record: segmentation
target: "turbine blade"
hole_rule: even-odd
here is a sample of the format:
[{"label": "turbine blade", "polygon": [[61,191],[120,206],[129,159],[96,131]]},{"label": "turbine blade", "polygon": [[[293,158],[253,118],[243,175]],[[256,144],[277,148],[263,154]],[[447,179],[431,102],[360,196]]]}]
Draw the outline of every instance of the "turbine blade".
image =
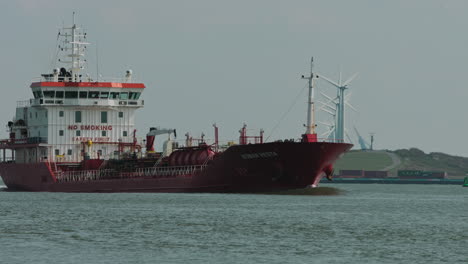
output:
[{"label": "turbine blade", "polygon": [[335,114],[337,113],[334,113],[329,110],[324,108],[325,109],[320,109],[323,111],[328,113],[333,116],[337,115]]},{"label": "turbine blade", "polygon": [[328,123],[320,121],[317,122],[319,123],[329,127],[333,127],[333,124]]},{"label": "turbine blade", "polygon": [[356,78],[359,74],[360,73],[355,73],[354,75],[350,77],[347,81],[344,82],[342,86],[346,86],[347,85]]},{"label": "turbine blade", "polygon": [[328,82],[334,86],[338,88],[340,87],[340,85],[334,81],[324,76],[319,74],[318,77],[319,75],[319,79],[321,78]]},{"label": "turbine blade", "polygon": [[320,101],[317,102],[321,104],[320,109],[323,109],[327,107],[331,109],[332,110],[336,111],[336,110],[335,106],[333,106],[329,104],[328,103],[330,102],[325,103]]},{"label": "turbine blade", "polygon": [[327,138],[334,132],[334,128],[332,128],[332,129],[324,133],[323,136]]},{"label": "turbine blade", "polygon": [[339,69],[339,82],[338,82],[341,87],[342,85],[342,67],[340,64]]},{"label": "turbine blade", "polygon": [[322,92],[320,92],[321,95],[330,100],[332,100],[331,97]]},{"label": "turbine blade", "polygon": [[333,99],[329,96],[325,94],[322,92],[321,91],[322,96],[323,96],[329,100],[329,102],[333,102],[339,98],[337,97],[336,97]]},{"label": "turbine blade", "polygon": [[353,142],[352,141],[350,137],[346,131],[345,134],[347,138],[349,141],[349,142]]},{"label": "turbine blade", "polygon": [[357,112],[359,111],[353,107],[349,102],[345,102],[346,105],[354,111]]}]

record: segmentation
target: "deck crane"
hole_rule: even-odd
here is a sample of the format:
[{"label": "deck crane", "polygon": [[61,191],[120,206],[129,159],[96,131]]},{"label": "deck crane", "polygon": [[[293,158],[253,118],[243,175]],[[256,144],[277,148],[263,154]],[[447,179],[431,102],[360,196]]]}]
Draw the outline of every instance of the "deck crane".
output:
[{"label": "deck crane", "polygon": [[175,138],[176,136],[177,138],[177,134],[175,129],[168,129],[156,127],[151,127],[149,132],[147,133],[146,138],[146,151],[149,152],[154,152],[154,144],[155,136],[159,135],[168,134],[170,140],[170,136],[173,132]]}]

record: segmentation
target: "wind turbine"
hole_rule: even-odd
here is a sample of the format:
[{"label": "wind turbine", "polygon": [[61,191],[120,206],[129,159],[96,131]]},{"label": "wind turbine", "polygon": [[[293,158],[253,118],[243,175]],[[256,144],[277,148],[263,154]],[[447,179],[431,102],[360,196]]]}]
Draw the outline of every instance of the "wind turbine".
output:
[{"label": "wind turbine", "polygon": [[361,148],[361,150],[367,150],[369,149],[369,145],[365,140],[360,134],[355,126],[354,125],[354,129],[356,134],[357,135],[359,144]]},{"label": "wind turbine", "polygon": [[323,79],[338,89],[336,98],[330,101],[331,98],[328,97],[330,103],[335,102],[336,115],[335,120],[335,140],[345,140],[345,126],[344,124],[345,120],[344,116],[345,112],[345,105],[348,104],[345,100],[345,90],[348,89],[348,85],[359,75],[356,73],[349,78],[349,79],[342,83],[341,74],[340,70],[339,78],[338,82],[334,81],[327,77],[323,75],[317,75],[317,77]]}]

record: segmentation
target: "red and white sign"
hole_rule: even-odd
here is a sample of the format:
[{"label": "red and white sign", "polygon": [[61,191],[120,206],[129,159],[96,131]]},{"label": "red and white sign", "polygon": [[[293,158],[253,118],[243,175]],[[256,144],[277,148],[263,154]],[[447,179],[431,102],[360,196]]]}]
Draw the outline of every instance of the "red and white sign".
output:
[{"label": "red and white sign", "polygon": [[72,137],[72,141],[82,142],[86,142],[90,141],[95,142],[110,142],[110,138],[108,137]]},{"label": "red and white sign", "polygon": [[104,130],[102,131],[112,130],[112,125],[79,125],[81,126],[75,125],[69,125],[68,128],[68,130],[79,130],[77,129],[84,130]]}]

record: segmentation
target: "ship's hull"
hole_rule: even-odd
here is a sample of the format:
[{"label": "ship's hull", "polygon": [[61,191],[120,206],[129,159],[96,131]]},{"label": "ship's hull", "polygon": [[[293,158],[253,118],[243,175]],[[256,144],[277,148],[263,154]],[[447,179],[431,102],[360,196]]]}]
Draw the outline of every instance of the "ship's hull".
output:
[{"label": "ship's hull", "polygon": [[0,164],[0,174],[6,186],[11,190],[63,192],[266,192],[302,188],[312,185],[317,185],[324,174],[324,168],[332,163],[343,153],[351,148],[352,144],[317,142],[312,143],[300,142],[271,142],[273,143],[241,145],[232,146],[208,163],[203,170],[174,176],[139,175],[138,177],[125,177],[105,179],[58,181],[55,177],[54,172],[47,163],[36,163],[24,164],[6,163]]}]

